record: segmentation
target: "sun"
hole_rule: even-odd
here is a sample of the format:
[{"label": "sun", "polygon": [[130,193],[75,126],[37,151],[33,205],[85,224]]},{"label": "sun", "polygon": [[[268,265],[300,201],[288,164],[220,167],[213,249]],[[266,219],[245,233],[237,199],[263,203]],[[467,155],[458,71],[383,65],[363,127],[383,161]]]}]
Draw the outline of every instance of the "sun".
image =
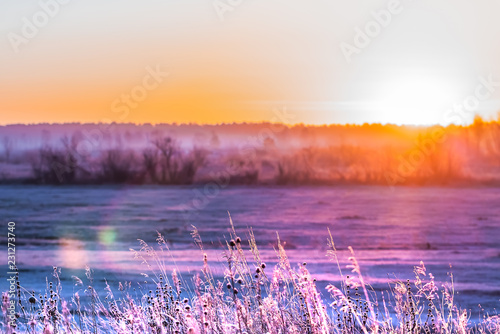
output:
[{"label": "sun", "polygon": [[406,71],[381,80],[379,87],[375,90],[372,103],[373,112],[377,113],[382,123],[421,125],[444,124],[445,113],[454,99],[454,86],[452,82],[436,74],[431,74],[424,71]]}]

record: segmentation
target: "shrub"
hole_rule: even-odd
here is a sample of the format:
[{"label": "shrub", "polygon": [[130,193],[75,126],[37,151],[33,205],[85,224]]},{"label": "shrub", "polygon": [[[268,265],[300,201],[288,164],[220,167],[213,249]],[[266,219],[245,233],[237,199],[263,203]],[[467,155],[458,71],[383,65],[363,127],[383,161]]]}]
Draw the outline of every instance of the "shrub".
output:
[{"label": "shrub", "polygon": [[[230,238],[225,247],[225,269],[223,278],[216,280],[214,271],[205,252],[201,271],[193,277],[193,288],[187,288],[184,280],[176,270],[168,274],[163,259],[169,251],[164,237],[158,233],[156,249],[140,239],[140,250],[132,250],[134,254],[151,272],[147,275],[156,288],[137,295],[133,292],[131,283],[119,284],[117,298],[107,284],[104,292],[98,292],[94,287],[92,270],[86,268],[85,293],[88,301],[85,305],[77,291],[70,302],[61,297],[60,269],[54,268],[53,279],[44,294],[28,293],[16,280],[16,290],[18,314],[17,330],[4,321],[3,330],[9,334],[15,331],[31,333],[265,333],[441,333],[498,333],[500,329],[500,317],[486,315],[479,324],[470,325],[468,312],[454,304],[453,281],[440,288],[423,263],[414,268],[415,279],[405,281],[393,280],[390,292],[378,296],[365,280],[353,250],[350,248],[349,275],[343,275],[331,234],[328,240],[329,248],[327,253],[336,264],[342,279],[338,284],[329,284],[326,288],[333,302],[322,297],[306,263],[292,266],[278,237],[276,264],[272,267],[262,261],[253,232],[249,232],[247,244],[239,237],[231,223]],[[4,293],[2,310],[5,320],[8,316],[9,296]],[[192,237],[203,253],[203,241],[195,228]],[[83,281],[75,277],[77,284],[83,286]]]},{"label": "shrub", "polygon": [[133,166],[134,156],[133,152],[126,152],[116,149],[112,149],[114,150],[109,150],[103,153],[103,156],[100,163],[101,167],[101,181],[105,182],[118,183],[124,183],[132,179],[133,171]]},{"label": "shrub", "polygon": [[76,172],[78,168],[78,162],[76,157],[72,152],[65,150],[58,150],[48,147],[44,147],[39,150],[38,155],[32,159],[31,164],[34,179],[36,183],[47,184],[66,184],[75,182],[76,176]]}]

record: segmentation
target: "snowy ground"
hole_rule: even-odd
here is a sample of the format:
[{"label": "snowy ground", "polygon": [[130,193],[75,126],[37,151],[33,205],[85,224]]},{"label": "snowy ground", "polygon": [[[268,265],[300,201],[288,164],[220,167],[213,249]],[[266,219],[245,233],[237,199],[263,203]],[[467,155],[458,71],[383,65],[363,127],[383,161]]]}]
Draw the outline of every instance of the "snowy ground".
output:
[{"label": "snowy ground", "polygon": [[[244,240],[248,229],[252,227],[265,260],[271,267],[275,259],[276,231],[285,245],[292,263],[307,261],[309,269],[316,277],[320,286],[330,283],[338,284],[339,276],[337,265],[326,258],[328,227],[332,232],[344,271],[347,263],[347,246],[353,246],[366,279],[378,290],[388,288],[387,283],[396,278],[411,280],[413,267],[423,260],[438,281],[446,281],[448,272],[453,272],[458,304],[471,310],[474,318],[479,310],[478,305],[493,314],[500,304],[500,188],[430,188],[354,186],[348,187],[232,187],[225,188],[97,186],[73,187],[0,186],[0,215],[4,222],[16,221],[16,241],[18,265],[22,284],[30,290],[42,291],[54,265],[62,268],[63,293],[68,297],[79,288],[72,283],[71,275],[82,276],[86,263],[95,269],[95,277],[102,288],[105,278],[112,288],[117,288],[118,281],[143,281],[139,273],[148,271],[138,260],[134,260],[129,248],[139,248],[137,238],[153,244],[158,230],[168,239],[175,264],[169,254],[165,259],[168,269],[178,268],[186,279],[201,269],[202,255],[193,243],[190,234],[192,224],[198,228],[213,266],[223,270],[222,252],[229,225],[228,210]],[[5,269],[6,256],[0,259],[0,263]],[[6,281],[1,280],[0,288],[5,291]],[[6,244],[6,231],[0,238]]]}]

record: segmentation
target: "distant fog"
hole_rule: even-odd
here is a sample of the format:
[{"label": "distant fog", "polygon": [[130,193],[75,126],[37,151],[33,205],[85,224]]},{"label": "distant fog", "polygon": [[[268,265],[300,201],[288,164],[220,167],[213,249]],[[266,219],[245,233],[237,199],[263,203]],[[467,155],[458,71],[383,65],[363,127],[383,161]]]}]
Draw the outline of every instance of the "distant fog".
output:
[{"label": "distant fog", "polygon": [[500,180],[500,122],[485,122],[478,118],[471,126],[417,127],[373,124],[345,126],[339,125],[323,126],[287,125],[270,123],[206,125],[186,124],[145,125],[125,124],[65,124],[9,125],[0,127],[0,183],[77,184],[128,183],[133,184],[193,184],[211,182],[239,184],[341,184],[345,183],[403,185],[497,184]]}]

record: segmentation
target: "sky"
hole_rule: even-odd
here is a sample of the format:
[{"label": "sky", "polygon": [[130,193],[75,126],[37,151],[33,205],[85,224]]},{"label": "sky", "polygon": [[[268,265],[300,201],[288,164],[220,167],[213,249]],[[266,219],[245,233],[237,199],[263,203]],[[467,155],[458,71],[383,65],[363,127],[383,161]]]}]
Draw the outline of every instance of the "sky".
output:
[{"label": "sky", "polygon": [[0,3],[0,124],[83,122],[186,123],[276,122],[313,124],[346,123],[441,124],[471,122],[477,113],[487,119],[497,119],[500,108],[500,27],[500,2],[496,0],[471,1],[467,0],[360,0],[356,1],[322,0],[309,1],[289,0],[144,0],[140,1],[124,0],[5,0]]}]

